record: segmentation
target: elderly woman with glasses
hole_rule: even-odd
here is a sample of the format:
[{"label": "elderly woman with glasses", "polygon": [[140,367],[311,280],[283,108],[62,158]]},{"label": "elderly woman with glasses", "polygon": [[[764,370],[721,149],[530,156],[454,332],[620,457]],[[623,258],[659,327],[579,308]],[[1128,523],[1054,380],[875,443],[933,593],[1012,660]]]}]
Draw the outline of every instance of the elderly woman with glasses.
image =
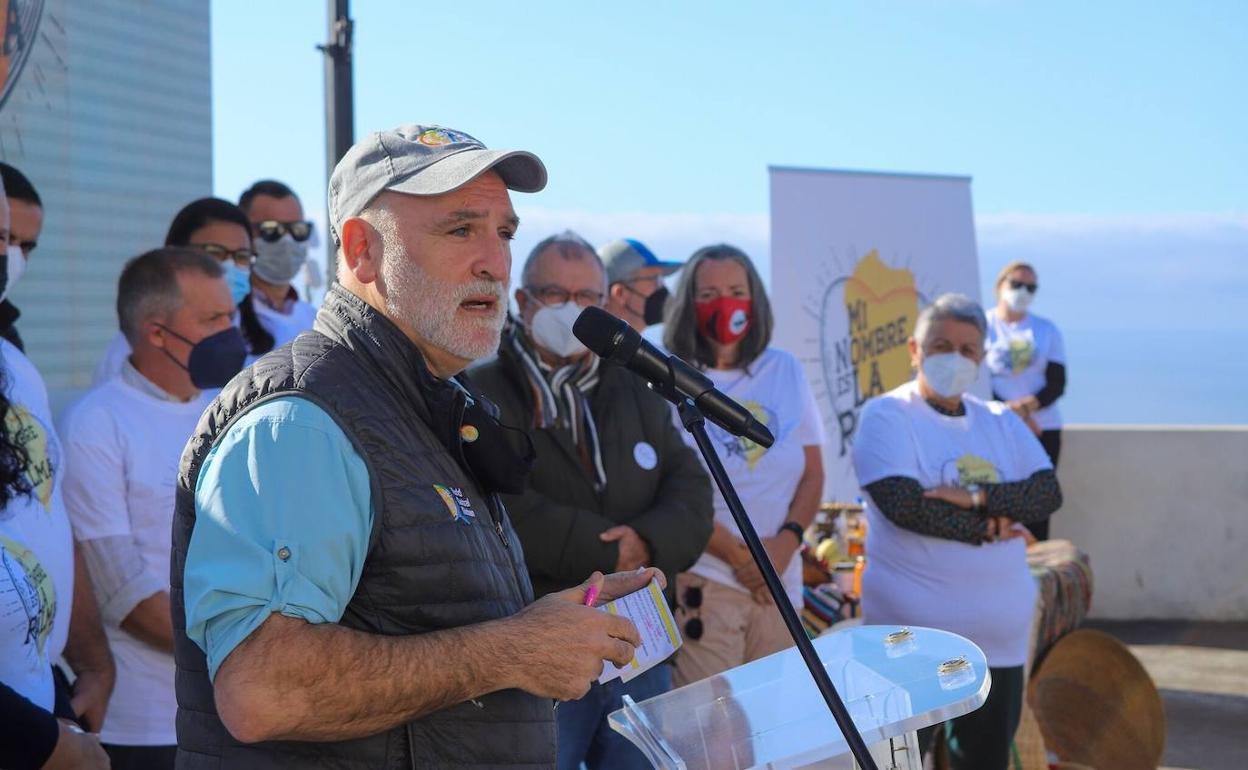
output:
[{"label": "elderly woman with glasses", "polygon": [[[1064,395],[1066,380],[1065,354],[1062,336],[1052,321],[1028,312],[1038,289],[1036,270],[1026,262],[1017,261],[1007,264],[998,274],[996,282],[997,305],[988,315],[986,364],[991,375],[994,398],[1004,402],[1020,416],[1037,434],[1055,469],[1060,455],[1062,418],[1056,402]],[[1048,519],[1028,524],[1028,529],[1040,540],[1048,538]]]},{"label": "elderly woman with glasses", "polygon": [[986,653],[993,685],[985,706],[947,724],[955,770],[1004,768],[1021,708],[1029,629],[1037,592],[1026,561],[1022,525],[1045,519],[1061,505],[1061,492],[1050,462],[1033,433],[1006,404],[982,401],[966,392],[977,382],[985,352],[986,319],[980,305],[961,295],[946,294],[921,312],[908,347],[917,378],[871,401],[864,407],[852,449],[854,468],[865,493],[868,523],[867,565],[863,580],[862,608],[866,623],[888,625],[917,625],[947,630],[972,640]]},{"label": "elderly woman with glasses", "polygon": [[[775,443],[767,449],[709,423],[706,428],[794,606],[802,606],[801,562],[797,555],[803,532],[818,510],[824,479],[821,450],[824,439],[822,421],[801,365],[793,355],[771,346],[773,315],[760,276],[748,256],[736,247],[721,244],[702,248],[685,264],[678,288],[666,307],[664,344],[672,353],[702,369],[718,389],[747,407],[775,436]],[[685,631],[685,645],[676,658],[674,680],[678,685],[696,681],[788,647],[793,643],[721,495],[715,494],[714,529],[707,551],[688,571],[677,576],[678,611]]]}]

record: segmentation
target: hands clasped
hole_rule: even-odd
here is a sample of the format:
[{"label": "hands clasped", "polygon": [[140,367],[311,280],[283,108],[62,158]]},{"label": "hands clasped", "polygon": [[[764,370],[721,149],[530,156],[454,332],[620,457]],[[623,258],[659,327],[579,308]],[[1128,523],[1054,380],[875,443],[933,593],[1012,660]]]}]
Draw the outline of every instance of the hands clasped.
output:
[{"label": "hands clasped", "polygon": [[[985,516],[986,526],[985,542],[998,542],[1026,536],[1028,531],[1005,516]],[[969,510],[974,507],[971,493],[964,488],[952,486],[939,486],[925,491],[923,497],[945,501],[957,507]]]}]

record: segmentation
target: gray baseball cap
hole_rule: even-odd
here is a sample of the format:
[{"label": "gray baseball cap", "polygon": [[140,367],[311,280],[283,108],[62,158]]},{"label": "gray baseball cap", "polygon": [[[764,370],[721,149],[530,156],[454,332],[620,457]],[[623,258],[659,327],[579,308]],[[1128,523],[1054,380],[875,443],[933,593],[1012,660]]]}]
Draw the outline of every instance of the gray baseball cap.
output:
[{"label": "gray baseball cap", "polygon": [[682,263],[659,260],[649,248],[636,239],[620,239],[607,244],[599,249],[598,253],[606,268],[608,283],[612,284],[630,279],[637,270],[647,267],[659,267],[663,276],[671,275],[682,267]]},{"label": "gray baseball cap", "polygon": [[546,167],[536,155],[525,151],[490,150],[474,137],[456,130],[433,125],[408,124],[386,131],[373,133],[352,146],[337,164],[330,178],[328,196],[331,229],[337,234],[338,225],[347,218],[358,216],[378,194],[387,190],[414,195],[437,195],[451,191],[469,182],[488,170],[495,169],[509,189],[524,192],[538,192],[545,187],[547,179]]}]

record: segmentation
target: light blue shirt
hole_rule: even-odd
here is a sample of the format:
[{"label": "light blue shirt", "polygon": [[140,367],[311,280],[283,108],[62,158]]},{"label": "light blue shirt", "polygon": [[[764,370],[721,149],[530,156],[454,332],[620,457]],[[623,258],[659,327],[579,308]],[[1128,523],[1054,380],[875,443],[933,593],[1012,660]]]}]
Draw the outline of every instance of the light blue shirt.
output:
[{"label": "light blue shirt", "polygon": [[373,517],[368,469],[344,432],[324,410],[305,398],[281,397],[246,411],[208,454],[202,466],[195,491],[196,522],[189,544],[184,575],[184,592],[187,634],[205,653],[211,679],[230,652],[274,612],[316,624],[339,622],[356,589],[367,553]]}]

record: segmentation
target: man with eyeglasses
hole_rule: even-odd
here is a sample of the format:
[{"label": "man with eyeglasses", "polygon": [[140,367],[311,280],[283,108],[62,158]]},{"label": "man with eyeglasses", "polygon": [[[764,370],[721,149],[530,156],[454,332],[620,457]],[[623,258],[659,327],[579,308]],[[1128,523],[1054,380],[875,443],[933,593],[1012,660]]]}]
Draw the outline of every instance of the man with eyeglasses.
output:
[{"label": "man with eyeglasses", "polygon": [[[575,586],[587,572],[633,570],[643,565],[657,566],[668,575],[684,571],[700,557],[711,535],[712,510],[709,480],[697,458],[675,429],[667,404],[629,372],[590,353],[572,333],[572,324],[586,306],[602,306],[607,286],[604,265],[590,244],[571,231],[546,238],[529,253],[515,297],[521,316],[505,329],[498,358],[471,371],[474,384],[500,407],[504,423],[524,429],[538,457],[523,494],[503,495],[524,549],[527,565],[537,596]],[[584,698],[559,705],[558,767],[572,769],[585,762],[591,770],[650,767],[642,754],[607,725],[606,715],[621,707],[625,693],[639,701],[671,689],[671,669],[663,664],[625,684],[618,680],[592,687]]]},{"label": "man with eyeglasses", "polygon": [[300,200],[288,186],[275,180],[262,180],[255,183],[240,196],[239,205],[251,222],[255,259],[251,272],[251,293],[240,305],[240,326],[253,356],[259,356],[291,340],[301,332],[311,328],[316,314],[316,308],[301,299],[291,283],[305,266],[309,244],[313,234],[313,224],[305,219]]},{"label": "man with eyeglasses", "polygon": [[608,288],[605,310],[626,321],[637,331],[662,323],[664,306],[669,293],[662,279],[680,270],[682,263],[659,260],[647,246],[636,239],[620,239],[603,246],[598,252],[606,268]]},{"label": "man with eyeglasses", "polygon": [[[6,276],[10,284],[15,283],[37,245],[43,224],[43,206],[41,198],[30,180],[19,170],[7,163],[0,162],[0,172],[10,211],[10,223],[7,244],[14,252],[6,258]],[[20,310],[6,297],[0,304],[0,335],[20,350],[24,351],[24,345],[15,324],[20,316]]]}]

